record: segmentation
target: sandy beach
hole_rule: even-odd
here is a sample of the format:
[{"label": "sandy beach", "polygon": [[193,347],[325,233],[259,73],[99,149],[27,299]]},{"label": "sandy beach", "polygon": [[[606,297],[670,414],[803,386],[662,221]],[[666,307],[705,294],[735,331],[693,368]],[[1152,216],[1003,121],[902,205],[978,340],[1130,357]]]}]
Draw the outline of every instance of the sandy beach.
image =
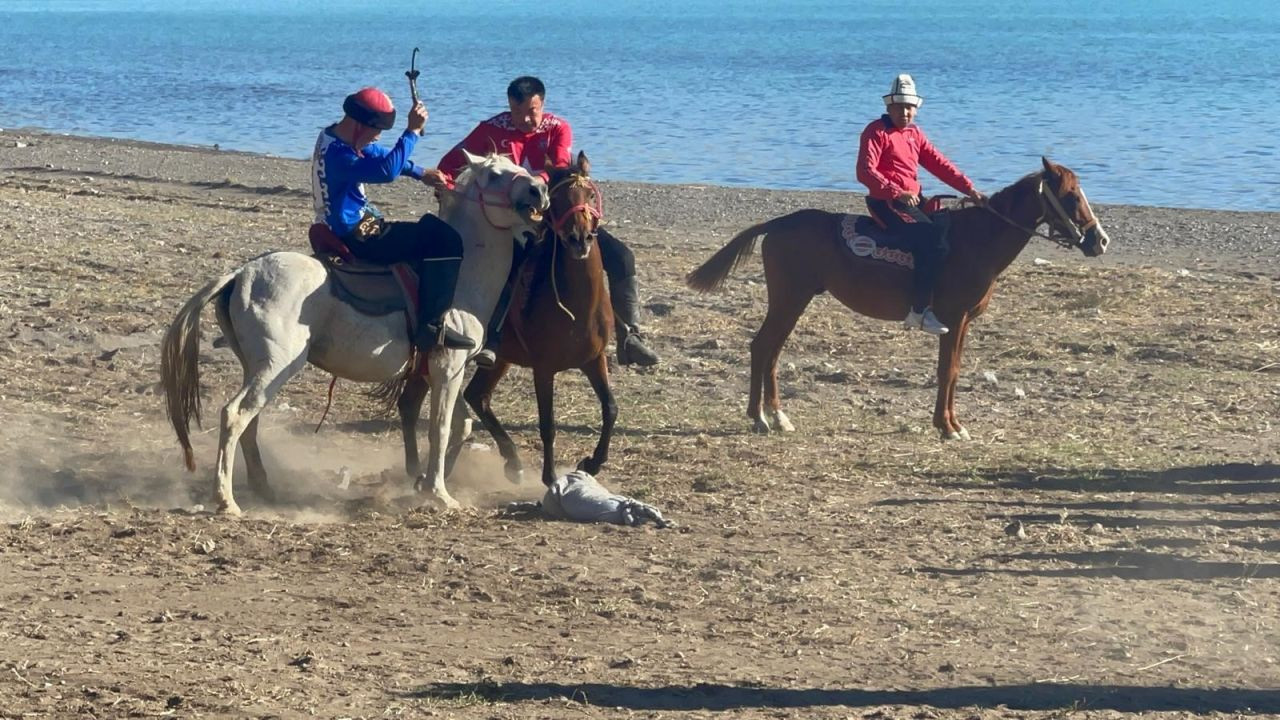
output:
[{"label": "sandy beach", "polygon": [[[204,282],[267,250],[304,250],[311,209],[308,162],[217,150],[0,130],[0,199],[8,248],[0,263],[0,622],[0,717],[565,717],[920,718],[1195,717],[1280,713],[1280,431],[1280,214],[1094,205],[1114,244],[1097,260],[1034,240],[1004,276],[968,344],[957,406],[975,440],[942,444],[931,426],[936,346],[932,338],[854,315],[825,295],[812,304],[782,354],[783,401],[799,432],[757,437],[745,416],[748,345],[766,310],[764,278],[755,257],[716,295],[688,291],[682,277],[747,225],[806,206],[862,213],[859,194],[602,181],[607,222],[636,252],[648,336],[665,361],[655,369],[613,368],[621,415],[605,485],[659,506],[679,527],[669,530],[560,523],[503,516],[504,503],[540,497],[536,471],[519,487],[505,482],[496,453],[471,447],[449,486],[470,509],[447,513],[408,498],[397,425],[356,383],[340,382],[329,419],[316,433],[330,377],[309,366],[263,414],[268,467],[284,498],[268,507],[237,485],[245,518],[207,514],[219,410],[241,373],[206,311],[201,359],[206,413],[194,474],[186,474],[158,392],[158,341],[179,306]],[[558,380],[559,458],[567,465],[595,442],[599,408],[580,375]],[[532,468],[540,454],[530,374],[518,369],[501,385],[495,403]],[[408,181],[371,189],[374,200],[393,219],[435,210],[427,188]]]}]

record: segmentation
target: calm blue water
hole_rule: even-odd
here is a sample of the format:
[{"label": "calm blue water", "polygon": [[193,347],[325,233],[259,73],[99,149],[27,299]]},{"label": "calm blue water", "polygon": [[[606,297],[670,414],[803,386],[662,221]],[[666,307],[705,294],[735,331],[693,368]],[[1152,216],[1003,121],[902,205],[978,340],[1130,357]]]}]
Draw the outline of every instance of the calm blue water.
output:
[{"label": "calm blue water", "polygon": [[419,46],[420,85],[431,113],[428,134],[414,157],[430,165],[480,120],[505,108],[505,85],[516,74],[536,73],[549,85],[547,108],[570,120],[599,177],[656,182],[693,182],[783,188],[853,189],[858,131],[882,111],[881,97],[896,72],[912,72],[926,101],[918,119],[935,143],[984,188],[992,191],[1035,169],[1041,153],[1075,168],[1094,201],[1227,209],[1280,210],[1280,3],[1269,0],[975,0],[747,1],[697,0],[341,0],[6,0],[0,3],[0,125],[232,148],[299,158],[308,155],[318,128],[339,117],[342,96],[366,83],[383,86],[403,108],[409,97],[404,75],[413,46]]}]

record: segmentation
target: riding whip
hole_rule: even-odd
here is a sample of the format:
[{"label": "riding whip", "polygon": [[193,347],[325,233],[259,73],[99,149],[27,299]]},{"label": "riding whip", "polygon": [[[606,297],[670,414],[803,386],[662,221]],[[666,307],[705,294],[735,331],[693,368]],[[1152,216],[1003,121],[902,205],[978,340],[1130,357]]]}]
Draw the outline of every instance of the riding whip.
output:
[{"label": "riding whip", "polygon": [[404,73],[408,79],[411,95],[413,105],[418,105],[419,99],[416,81],[420,74],[416,67],[416,57],[419,51],[419,47],[415,47],[412,52],[410,69]]}]

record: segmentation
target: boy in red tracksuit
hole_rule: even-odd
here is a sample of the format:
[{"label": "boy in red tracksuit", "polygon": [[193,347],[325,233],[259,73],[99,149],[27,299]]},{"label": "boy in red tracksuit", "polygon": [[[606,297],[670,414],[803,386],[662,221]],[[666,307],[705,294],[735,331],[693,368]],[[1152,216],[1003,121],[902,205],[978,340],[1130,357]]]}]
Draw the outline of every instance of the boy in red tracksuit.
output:
[{"label": "boy in red tracksuit", "polygon": [[920,165],[950,186],[981,204],[987,199],[947,158],[930,143],[925,134],[913,121],[923,98],[917,94],[913,78],[907,74],[900,74],[894,80],[889,94],[882,96],[888,112],[866,126],[861,135],[857,163],[857,179],[870,189],[866,200],[869,211],[883,225],[909,243],[915,259],[911,310],[904,321],[905,327],[940,336],[949,330],[934,314],[930,306],[934,286],[944,258],[949,250],[945,225],[921,210],[921,187],[917,173]]},{"label": "boy in red tracksuit", "polygon": [[[511,82],[507,90],[509,110],[482,122],[461,142],[441,158],[437,168],[425,170],[424,181],[440,189],[450,187],[466,163],[463,150],[479,156],[494,152],[505,155],[532,173],[547,179],[545,168],[548,160],[555,166],[568,166],[571,161],[572,129],[566,120],[542,109],[546,92],[544,84],[536,77],[522,76]],[[609,281],[611,304],[615,315],[617,352],[619,364],[649,366],[659,363],[659,356],[645,344],[639,328],[639,301],[633,252],[604,227],[598,227],[597,239],[602,262]],[[484,366],[493,362],[506,309],[510,299],[510,279],[487,329],[485,347],[476,357],[476,364]],[[521,261],[523,247],[517,242],[512,271],[513,276]]]}]

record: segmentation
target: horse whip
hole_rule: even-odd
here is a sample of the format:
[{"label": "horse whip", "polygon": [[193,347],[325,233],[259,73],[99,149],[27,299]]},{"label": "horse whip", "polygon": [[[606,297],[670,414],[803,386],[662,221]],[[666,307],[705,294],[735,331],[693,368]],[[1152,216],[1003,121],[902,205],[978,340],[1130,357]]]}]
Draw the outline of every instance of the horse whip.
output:
[{"label": "horse whip", "polygon": [[421,73],[416,68],[416,57],[419,51],[419,47],[415,47],[412,52],[410,69],[405,72],[405,75],[408,79],[413,106],[419,104],[419,97],[417,89],[417,79]]}]

